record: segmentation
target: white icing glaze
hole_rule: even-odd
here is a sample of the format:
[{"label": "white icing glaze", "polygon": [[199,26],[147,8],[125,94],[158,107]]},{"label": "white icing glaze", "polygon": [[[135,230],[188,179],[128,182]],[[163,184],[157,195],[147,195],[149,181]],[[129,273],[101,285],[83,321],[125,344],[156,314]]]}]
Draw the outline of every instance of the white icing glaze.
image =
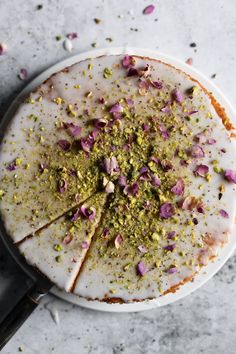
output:
[{"label": "white icing glaze", "polygon": [[[0,177],[9,176],[7,197],[2,199],[0,209],[8,232],[16,243],[26,236],[47,224],[49,220],[57,218],[77,203],[71,198],[58,198],[52,192],[48,193],[48,186],[45,181],[45,188],[33,180],[38,168],[38,161],[42,161],[42,155],[48,152],[48,143],[54,147],[59,139],[70,139],[64,129],[58,129],[55,125],[56,121],[70,122],[74,120],[66,113],[65,106],[78,103],[76,114],[82,114],[86,108],[90,114],[79,122],[86,134],[89,129],[86,123],[90,119],[103,117],[106,113],[96,102],[99,97],[105,97],[111,106],[121,98],[134,95],[134,107],[145,105],[149,108],[147,97],[137,95],[137,78],[132,77],[127,81],[124,70],[116,67],[122,56],[108,56],[82,62],[74,65],[65,72],[57,73],[30,96],[35,100],[35,104],[23,104],[9,126],[1,149],[0,160],[1,164]],[[125,245],[119,249],[119,258],[111,259],[99,255],[100,246],[106,247],[98,231],[89,251],[91,257],[87,258],[74,290],[75,294],[90,298],[118,297],[126,301],[156,297],[198,271],[200,265],[208,263],[208,258],[216,255],[220,246],[226,241],[231,232],[235,214],[235,186],[223,180],[222,175],[213,171],[212,160],[218,160],[220,166],[223,170],[234,169],[236,154],[235,145],[214,109],[207,94],[200,87],[197,94],[193,96],[190,106],[197,107],[199,122],[189,126],[194,136],[205,129],[211,129],[210,137],[215,139],[217,143],[213,145],[204,144],[205,156],[199,163],[209,166],[211,177],[210,184],[201,178],[191,177],[191,182],[186,188],[185,195],[201,196],[206,207],[205,217],[198,218],[198,225],[194,227],[195,237],[194,244],[202,243],[202,234],[209,233],[211,242],[198,247],[194,246],[190,236],[183,244],[181,239],[176,241],[177,246],[172,258],[179,265],[178,272],[174,274],[161,273],[161,292],[157,283],[160,279],[159,269],[152,266],[143,278],[137,277],[135,265],[142,259],[138,251],[135,256],[131,255]],[[46,255],[52,255],[52,230],[59,230],[64,232],[61,223],[63,217],[44,229],[40,234],[21,243],[20,248],[24,252],[29,263],[34,264],[57,284],[68,290],[80,267],[78,262],[70,275],[67,272],[69,257],[64,265],[47,263]],[[183,92],[197,84],[184,74],[158,61],[150,61],[154,81],[160,79],[168,84],[168,91],[178,86]],[[12,172],[6,171],[6,164],[20,156],[26,164],[28,162],[32,165],[26,170],[20,168]],[[119,88],[116,92],[110,88],[111,81],[103,78],[104,67],[113,68],[112,82],[119,78]],[[57,166],[67,164],[68,168],[73,166],[72,162],[57,154],[57,161],[53,161],[54,153],[52,148],[52,160]],[[192,228],[184,224],[175,226],[177,233],[183,232],[190,235]],[[12,203],[13,195],[17,192],[28,197],[17,204]],[[14,173],[25,181],[19,188],[15,186]],[[178,252],[183,249],[186,253],[184,259],[189,264],[183,265]],[[219,187],[223,182],[225,189],[222,198],[218,201]],[[226,210],[230,218],[224,219],[218,214],[220,209]],[[58,97],[62,98],[66,103],[58,106],[53,100]],[[88,62],[93,64],[92,74],[94,78],[89,79]],[[26,118],[31,114],[38,116],[40,124],[35,123],[33,119]],[[148,60],[136,59],[138,67],[142,67]],[[36,220],[32,221],[32,207],[38,210]],[[83,195],[85,199],[96,191],[96,187]],[[163,260],[163,268],[171,266],[170,260]],[[189,169],[189,176],[193,176],[193,171],[196,166],[192,164]],[[26,131],[33,129],[32,136],[26,139]],[[93,95],[91,99],[85,99],[85,94],[91,91]],[[131,262],[131,266],[124,274],[123,267]],[[168,220],[163,222],[164,229],[170,227]],[[42,134],[45,143],[39,144],[38,140]],[[179,165],[176,175],[184,173]],[[42,93],[43,103],[37,101]],[[185,213],[182,217],[188,219],[188,212]],[[156,112],[150,108],[150,116]],[[225,154],[221,152],[222,147],[227,150]],[[80,89],[74,87],[74,85],[81,85]],[[46,212],[50,208],[50,218]],[[40,198],[34,200],[34,195]],[[82,229],[80,235],[85,235]],[[156,252],[154,247],[150,252]],[[81,259],[85,258],[83,252]],[[42,131],[42,126],[47,128]],[[202,189],[198,188],[203,183]],[[83,71],[87,72],[84,76]]]},{"label": "white icing glaze", "polygon": [[[96,211],[96,215],[95,220],[91,221],[80,215],[79,219],[79,223],[72,232],[70,230],[73,225],[68,215],[63,216],[58,219],[47,227],[24,241],[19,245],[19,249],[26,259],[28,263],[36,267],[54,283],[59,287],[69,292],[80,269],[82,263],[87,252],[87,248],[82,247],[82,242],[86,242],[89,248],[95,230],[99,222],[106,198],[105,193],[97,193],[83,204],[87,207],[95,207]],[[60,245],[63,250],[57,251],[55,250],[55,245]],[[72,237],[70,242],[70,237],[67,242],[63,241],[67,235]],[[56,260],[57,255],[60,257],[58,263]]]}]

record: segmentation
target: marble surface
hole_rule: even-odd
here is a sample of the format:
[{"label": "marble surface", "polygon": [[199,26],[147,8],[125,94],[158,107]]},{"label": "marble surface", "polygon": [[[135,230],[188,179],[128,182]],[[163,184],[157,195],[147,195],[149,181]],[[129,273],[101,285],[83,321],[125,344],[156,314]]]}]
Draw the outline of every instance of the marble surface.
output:
[{"label": "marble surface", "polygon": [[[159,50],[183,60],[193,57],[193,65],[208,77],[216,74],[214,80],[236,108],[236,61],[235,57],[236,41],[236,24],[235,20],[236,4],[235,0],[166,0],[152,1],[156,6],[155,12],[148,16],[143,15],[142,10],[150,1],[100,0],[43,0],[39,1],[13,0],[0,2],[0,42],[6,42],[8,49],[7,55],[0,56],[0,116],[2,117],[11,101],[27,82],[54,63],[71,55],[91,49],[91,44],[96,42],[99,47],[127,45]],[[166,307],[140,313],[120,314],[99,312],[83,309],[57,299],[50,295],[43,302],[1,353],[8,354],[18,353],[21,347],[24,353],[35,354],[48,353],[95,354],[149,354],[153,353],[168,354],[195,354],[204,353],[208,354],[235,353],[236,343],[236,255],[234,255],[217,275],[204,286],[189,297]],[[4,316],[19,296],[29,285],[27,278],[7,253],[4,246],[0,241],[0,319]],[[63,49],[62,41],[55,40],[56,35],[64,36],[70,32],[78,32],[78,38],[73,41],[73,52],[69,53]],[[26,82],[20,81],[17,76],[21,68],[27,68],[29,76]],[[94,18],[102,19],[100,25],[94,22]],[[192,42],[197,43],[195,48],[189,47]],[[44,5],[39,10],[38,5]]]}]

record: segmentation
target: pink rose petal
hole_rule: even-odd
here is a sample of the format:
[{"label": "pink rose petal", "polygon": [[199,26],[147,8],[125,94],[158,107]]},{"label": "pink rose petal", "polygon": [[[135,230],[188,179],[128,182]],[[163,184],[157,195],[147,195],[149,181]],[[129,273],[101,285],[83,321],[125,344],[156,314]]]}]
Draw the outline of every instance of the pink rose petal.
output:
[{"label": "pink rose petal", "polygon": [[6,44],[1,42],[0,45],[0,56],[5,54],[7,51],[7,45]]},{"label": "pink rose petal", "polygon": [[220,210],[219,211],[220,215],[224,218],[229,218],[229,214],[224,210],[222,209]]},{"label": "pink rose petal", "polygon": [[78,34],[75,32],[70,32],[72,33],[68,33],[66,37],[70,40],[72,40],[76,38],[78,38]]},{"label": "pink rose petal", "polygon": [[131,56],[127,55],[126,54],[122,60],[122,66],[125,68],[129,68],[130,66],[134,66],[135,64],[135,59]]},{"label": "pink rose petal", "polygon": [[81,248],[84,249],[88,249],[89,247],[89,245],[87,241],[83,241],[81,244]]},{"label": "pink rose petal", "polygon": [[122,236],[123,235],[118,234],[116,237],[114,242],[116,250],[117,249],[119,249],[122,244],[124,240]]},{"label": "pink rose petal", "polygon": [[160,208],[159,216],[162,218],[169,218],[173,216],[175,212],[174,206],[170,203],[166,202],[167,203],[162,204]]},{"label": "pink rose petal", "polygon": [[185,187],[183,179],[178,179],[178,180],[175,185],[171,188],[171,192],[175,194],[176,195],[180,196],[184,194],[184,191]]},{"label": "pink rose petal", "polygon": [[28,73],[26,69],[24,68],[23,67],[20,71],[20,72],[18,76],[20,80],[26,80],[28,76]]},{"label": "pink rose petal", "polygon": [[57,143],[63,151],[67,151],[69,150],[71,145],[70,142],[64,139],[62,139],[57,142]]},{"label": "pink rose petal", "polygon": [[236,184],[236,172],[230,169],[228,169],[227,171],[226,169],[224,176],[228,181]]},{"label": "pink rose petal", "polygon": [[184,96],[181,90],[177,89],[175,89],[172,94],[175,101],[179,103],[182,103],[184,100]]},{"label": "pink rose petal", "polygon": [[147,272],[148,271],[145,264],[141,261],[137,264],[137,271],[138,275],[144,276]]},{"label": "pink rose petal", "polygon": [[192,145],[192,147],[190,149],[190,153],[191,157],[196,158],[201,158],[205,156],[205,154],[203,148],[199,145]]},{"label": "pink rose petal", "polygon": [[94,220],[94,219],[96,215],[96,209],[93,207],[87,207],[84,205],[83,204],[80,208],[80,210],[83,216],[84,216],[90,220],[90,221]]},{"label": "pink rose petal", "polygon": [[138,245],[138,250],[142,253],[147,253],[148,251],[148,250],[144,245],[140,245],[139,247]]},{"label": "pink rose petal", "polygon": [[143,11],[143,14],[148,15],[152,13],[154,11],[155,7],[154,5],[150,5],[146,7],[145,7]]}]

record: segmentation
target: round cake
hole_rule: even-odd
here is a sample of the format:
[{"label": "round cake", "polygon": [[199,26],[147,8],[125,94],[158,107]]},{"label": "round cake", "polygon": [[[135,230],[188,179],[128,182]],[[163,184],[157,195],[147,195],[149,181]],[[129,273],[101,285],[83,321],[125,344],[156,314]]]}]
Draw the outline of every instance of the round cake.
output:
[{"label": "round cake", "polygon": [[85,298],[111,302],[126,302],[153,299],[175,291],[183,284],[192,280],[197,272],[215,258],[232,233],[234,224],[236,203],[236,149],[234,128],[224,110],[210,93],[198,82],[182,71],[158,60],[145,57],[125,55],[110,55],[82,61],[53,75],[33,92],[20,106],[5,132],[0,151],[0,212],[7,233],[28,262],[60,288]]}]

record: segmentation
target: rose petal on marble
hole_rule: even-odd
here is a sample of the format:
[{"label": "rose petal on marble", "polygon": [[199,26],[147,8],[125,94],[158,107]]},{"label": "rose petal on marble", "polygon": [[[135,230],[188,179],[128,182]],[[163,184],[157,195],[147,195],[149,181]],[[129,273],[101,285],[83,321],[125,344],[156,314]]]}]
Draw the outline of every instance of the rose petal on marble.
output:
[{"label": "rose petal on marble", "polygon": [[144,8],[143,13],[143,14],[148,15],[152,13],[154,11],[155,7],[155,6],[151,4],[152,5],[148,5],[148,6]]},{"label": "rose petal on marble", "polygon": [[7,45],[5,43],[1,42],[0,45],[0,56],[6,54],[7,50]]},{"label": "rose petal on marble", "polygon": [[28,73],[26,69],[24,68],[23,67],[20,71],[20,73],[18,75],[19,79],[22,80],[22,81],[27,79],[28,75]]},{"label": "rose petal on marble", "polygon": [[229,218],[229,215],[225,210],[221,209],[220,211],[219,209],[219,214],[224,218]]},{"label": "rose petal on marble", "polygon": [[65,36],[70,40],[72,40],[78,38],[78,34],[75,32],[70,32],[72,33],[69,33]]}]

